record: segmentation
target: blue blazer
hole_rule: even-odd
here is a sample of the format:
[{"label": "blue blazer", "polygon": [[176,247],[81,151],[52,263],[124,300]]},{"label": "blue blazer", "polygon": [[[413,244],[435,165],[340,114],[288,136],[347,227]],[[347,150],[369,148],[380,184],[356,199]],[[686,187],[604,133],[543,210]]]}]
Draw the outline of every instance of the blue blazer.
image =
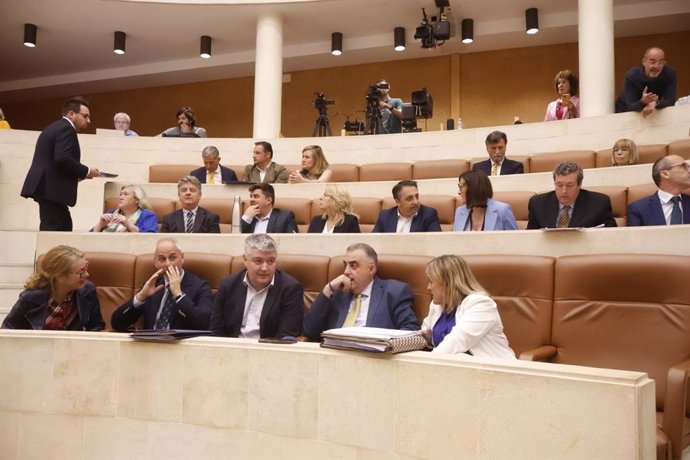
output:
[{"label": "blue blazer", "polygon": [[[499,230],[517,230],[517,224],[510,205],[493,199],[488,199],[486,213],[484,223],[484,231]],[[464,231],[470,211],[465,205],[456,208],[453,231]]]},{"label": "blue blazer", "polygon": [[[524,166],[522,162],[508,159],[509,158],[504,158],[503,165],[502,163],[500,175],[523,174],[524,172]],[[491,173],[492,163],[490,159],[473,164],[472,171],[479,171],[484,172],[488,177]]]},{"label": "blue blazer", "polygon": [[[442,231],[441,229],[437,210],[428,206],[420,205],[419,211],[411,223],[410,232],[438,232]],[[381,211],[372,231],[374,233],[396,233],[398,217],[398,207],[396,207]]]},{"label": "blue blazer", "polygon": [[[627,226],[640,226],[667,225],[662,208],[658,193],[654,194],[629,204],[627,216]],[[681,194],[683,213],[683,224],[690,224],[690,196],[685,194]]]},{"label": "blue blazer", "polygon": [[[238,181],[236,174],[232,169],[219,165],[221,172],[222,183],[229,182],[234,182]],[[195,176],[202,184],[206,182],[207,172],[205,167],[201,167],[190,172],[190,175]]]},{"label": "blue blazer", "polygon": [[[413,311],[413,292],[408,284],[395,280],[385,280],[375,277],[373,282],[366,323],[366,327],[374,327],[405,330],[420,330],[419,322]],[[321,292],[304,319],[304,333],[312,340],[320,341],[322,332],[329,329],[342,327],[347,316],[353,295],[348,292],[336,291],[330,299]]]}]

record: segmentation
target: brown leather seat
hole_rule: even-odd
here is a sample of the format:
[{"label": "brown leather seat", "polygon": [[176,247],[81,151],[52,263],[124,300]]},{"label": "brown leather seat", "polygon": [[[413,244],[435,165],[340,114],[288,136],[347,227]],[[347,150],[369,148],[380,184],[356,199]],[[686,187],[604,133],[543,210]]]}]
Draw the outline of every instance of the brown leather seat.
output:
[{"label": "brown leather seat", "polygon": [[359,181],[359,165],[353,164],[339,163],[341,164],[332,164],[328,167],[332,170],[332,175],[331,182],[355,182]]},{"label": "brown leather seat", "polygon": [[[523,166],[524,173],[528,173],[532,171],[530,171],[530,164],[529,155],[517,155],[507,154],[505,157],[511,160],[518,161],[522,162]],[[483,157],[475,157],[470,160],[470,169],[474,167],[475,164],[484,161],[489,157],[485,156]]]},{"label": "brown leather seat", "polygon": [[641,184],[628,187],[628,195],[627,204],[629,205],[634,202],[641,199],[651,195],[657,192],[657,186],[652,182],[647,184]]},{"label": "brown leather seat", "polygon": [[412,163],[373,163],[360,166],[359,181],[398,181],[406,179],[412,179]]},{"label": "brown leather seat", "polygon": [[301,283],[304,289],[304,303],[306,312],[329,280],[327,270],[330,257],[326,256],[279,254],[277,261],[277,268],[283,270]]},{"label": "brown leather seat", "polygon": [[[230,274],[233,258],[232,256],[224,254],[205,253],[193,252],[184,252],[184,268],[202,279],[208,281],[214,294],[218,289],[221,279]],[[241,255],[239,258],[242,259]]]},{"label": "brown leather seat", "polygon": [[[220,224],[221,233],[231,233],[232,225],[232,214],[234,202],[232,199],[224,198],[202,198],[200,201],[199,206],[218,215]],[[181,209],[180,203],[176,201],[176,209]]]},{"label": "brown leather seat", "polygon": [[[371,233],[381,211],[382,207],[381,205],[382,201],[380,198],[366,197],[352,197],[353,209],[359,217],[360,229],[362,233]],[[316,213],[312,215],[318,215],[318,207]]]},{"label": "brown leather seat", "polygon": [[671,142],[667,146],[668,155],[678,155],[686,159],[690,159],[690,139],[686,139],[677,141]]},{"label": "brown leather seat", "polygon": [[110,322],[113,311],[133,296],[135,292],[134,275],[134,264],[136,256],[130,254],[89,251],[84,254],[89,263],[88,271],[90,280],[97,286],[97,294],[99,299],[102,317],[106,324],[106,330],[113,331]]},{"label": "brown leather seat", "polygon": [[198,169],[201,165],[187,164],[157,164],[149,166],[149,183],[172,183],[177,184],[180,178],[189,174],[193,169]]},{"label": "brown leather seat", "polygon": [[570,151],[565,151],[550,153],[535,154],[530,157],[530,172],[552,172],[556,165],[566,161],[570,161],[575,163],[584,169],[595,167],[595,161],[596,153],[592,150],[574,150]]},{"label": "brown leather seat", "polygon": [[[637,147],[639,160],[638,164],[654,163],[657,159],[667,155],[667,144],[651,144],[649,145],[638,145]],[[611,159],[612,149],[607,149],[596,151],[596,168],[605,167],[611,167],[612,163]]]},{"label": "brown leather seat", "polygon": [[498,191],[494,193],[493,199],[506,203],[511,205],[514,216],[519,229],[522,230],[526,229],[528,221],[528,203],[530,198],[535,195],[535,192],[527,191]]},{"label": "brown leather seat", "polygon": [[619,227],[625,226],[627,222],[627,206],[628,202],[627,197],[627,187],[623,186],[593,186],[586,189],[608,195],[611,201],[613,217]]},{"label": "brown leather seat", "polygon": [[469,171],[469,162],[464,159],[445,159],[443,160],[434,160],[418,161],[414,163],[412,172],[414,180],[427,179],[446,178],[457,177],[464,172]]},{"label": "brown leather seat", "polygon": [[233,170],[235,173],[239,181],[245,180],[243,178],[243,177],[245,165],[228,165],[224,164],[222,165],[226,167]]}]

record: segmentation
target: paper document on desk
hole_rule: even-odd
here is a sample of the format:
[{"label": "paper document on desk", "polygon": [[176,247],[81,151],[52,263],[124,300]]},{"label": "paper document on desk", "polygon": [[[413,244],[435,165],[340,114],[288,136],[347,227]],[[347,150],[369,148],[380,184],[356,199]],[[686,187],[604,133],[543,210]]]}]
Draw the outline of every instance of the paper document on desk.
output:
[{"label": "paper document on desk", "polygon": [[160,342],[173,342],[188,338],[191,338],[199,336],[209,336],[213,334],[212,331],[204,330],[169,329],[161,329],[159,330],[149,329],[134,330],[130,333],[130,337],[134,339],[140,340]]},{"label": "paper document on desk", "polygon": [[380,353],[386,353],[393,354],[407,351],[424,350],[428,345],[426,339],[422,336],[420,331],[413,331],[366,327],[357,326],[343,328],[331,329],[323,332],[322,336],[324,340],[322,344],[323,347],[340,349],[366,351]]}]

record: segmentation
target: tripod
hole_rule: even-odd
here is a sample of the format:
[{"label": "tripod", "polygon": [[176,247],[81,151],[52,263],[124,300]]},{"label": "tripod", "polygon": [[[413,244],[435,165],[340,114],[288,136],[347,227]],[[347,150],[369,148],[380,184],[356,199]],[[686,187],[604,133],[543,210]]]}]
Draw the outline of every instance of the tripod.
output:
[{"label": "tripod", "polygon": [[383,126],[382,115],[381,109],[378,105],[378,100],[373,101],[369,101],[367,106],[365,110],[366,118],[366,122],[365,127],[364,134],[384,134],[386,133]]},{"label": "tripod", "polygon": [[319,116],[316,121],[312,134],[312,137],[316,137],[318,132],[318,137],[332,136],[332,132],[330,126],[329,119],[327,114],[327,110],[325,107],[319,110]]}]

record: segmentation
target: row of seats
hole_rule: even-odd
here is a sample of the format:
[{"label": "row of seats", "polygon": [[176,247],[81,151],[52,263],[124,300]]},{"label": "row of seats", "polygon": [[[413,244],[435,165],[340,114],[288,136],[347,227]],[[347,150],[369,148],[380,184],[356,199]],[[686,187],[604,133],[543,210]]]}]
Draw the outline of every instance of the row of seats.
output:
[{"label": "row of seats", "polygon": [[[657,188],[651,183],[634,186],[609,186],[587,187],[587,189],[607,194],[611,199],[613,215],[619,226],[626,226],[627,207],[630,203],[653,193]],[[361,232],[371,232],[381,210],[396,206],[392,196],[387,198],[364,197],[352,197],[354,211],[359,215]],[[276,207],[293,211],[300,232],[306,232],[312,218],[321,214],[318,205],[318,199],[289,197],[276,197]],[[421,203],[437,209],[443,232],[452,230],[455,212],[458,203],[455,196],[445,195],[429,195],[421,193],[420,198]],[[512,207],[519,229],[525,229],[528,221],[528,200],[536,193],[529,191],[496,191],[493,199],[509,203]],[[233,198],[202,198],[200,206],[219,215],[221,233],[231,233]],[[179,202],[170,198],[149,197],[149,201],[160,222],[163,216],[181,207]],[[116,208],[118,197],[110,197],[104,201],[104,210]],[[242,200],[242,211],[248,204],[248,200]]]},{"label": "row of seats", "polygon": [[[511,255],[469,255],[465,258],[479,281],[497,303],[511,347],[521,359],[549,361],[556,363],[643,371],[656,381],[656,403],[659,427],[657,439],[661,459],[673,448],[673,458],[680,458],[681,451],[690,441],[690,324],[690,256],[622,254],[597,254],[558,257]],[[113,309],[130,298],[153,272],[153,254],[132,254],[97,252],[88,252],[90,279],[96,283],[104,318],[108,324]],[[299,280],[305,287],[305,312],[325,284],[343,270],[343,256],[279,255],[278,266]],[[432,256],[380,255],[379,276],[408,282],[413,289],[415,314],[421,319],[425,317],[430,300],[424,269]],[[223,277],[243,269],[243,257],[218,254],[185,253],[185,267],[210,282],[214,293]]]},{"label": "row of seats", "polygon": [[[396,181],[407,179],[415,180],[456,177],[460,174],[471,169],[473,164],[488,159],[484,156],[470,160],[462,159],[454,159],[419,161],[412,163],[375,163],[360,165],[341,163],[330,165],[333,172],[332,182]],[[511,155],[508,150],[508,158],[523,162],[525,172],[551,172],[556,165],[564,161],[573,161],[583,168],[611,167],[611,149],[597,150],[575,150],[528,155]],[[676,154],[690,159],[690,140],[682,140],[666,144],[638,145],[639,163],[653,163],[656,159],[669,154]],[[180,178],[200,166],[191,164],[178,165],[170,164],[149,166],[149,183],[176,183]],[[235,171],[240,180],[244,172],[244,165],[225,165]],[[300,169],[300,165],[284,165],[289,169]]]}]

